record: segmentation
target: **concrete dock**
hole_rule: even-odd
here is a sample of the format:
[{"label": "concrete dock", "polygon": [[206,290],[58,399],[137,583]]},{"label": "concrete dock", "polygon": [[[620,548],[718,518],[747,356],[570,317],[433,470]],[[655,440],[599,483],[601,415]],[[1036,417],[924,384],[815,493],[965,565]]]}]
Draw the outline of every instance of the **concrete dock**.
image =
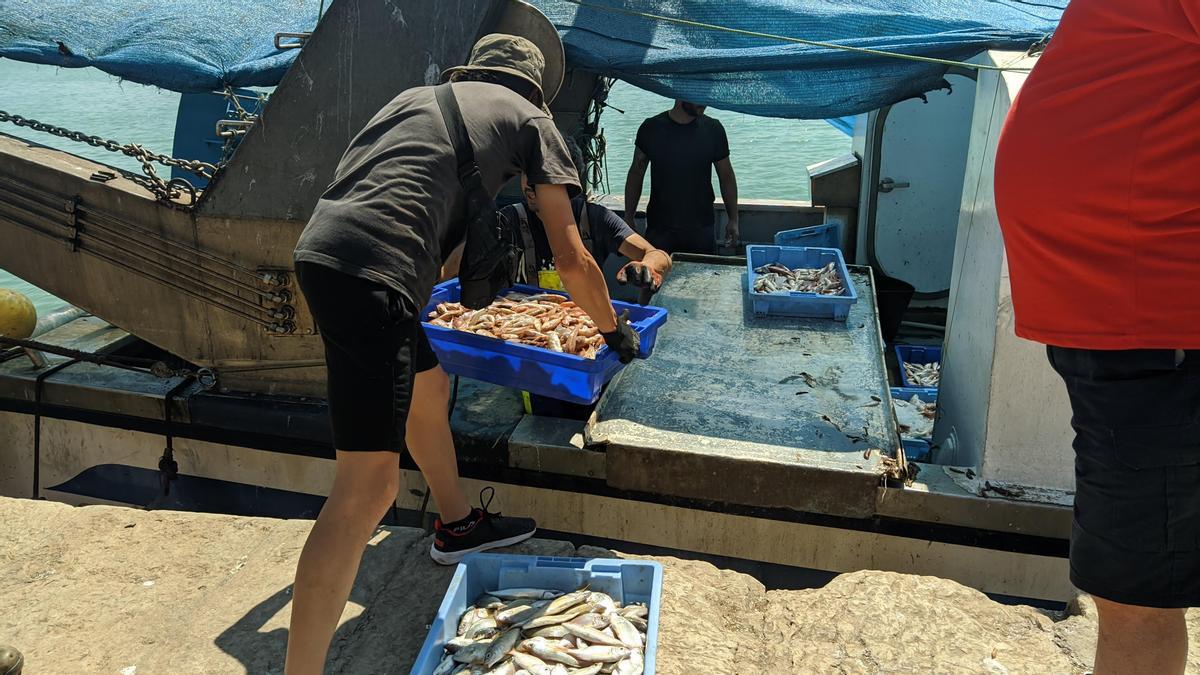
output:
[{"label": "concrete dock", "polygon": [[[311,522],[92,506],[75,508],[58,503],[0,498],[0,643],[10,643],[26,654],[26,675],[70,673],[152,674],[157,673],[282,673],[295,564]],[[661,557],[665,575],[659,644],[659,674],[987,672],[1080,673],[1088,669],[1096,633],[1094,609],[1084,598],[1069,615],[1056,616],[1028,607],[998,604],[976,591],[946,580],[881,572],[843,574],[819,590],[767,590],[755,578],[700,562]],[[406,673],[414,660],[454,569],[435,565],[426,554],[431,541],[418,529],[382,527],[371,542],[330,654],[329,673]],[[536,539],[514,550],[532,554],[626,557],[617,552]],[[1190,672],[1200,672],[1200,634],[1193,620]]]}]

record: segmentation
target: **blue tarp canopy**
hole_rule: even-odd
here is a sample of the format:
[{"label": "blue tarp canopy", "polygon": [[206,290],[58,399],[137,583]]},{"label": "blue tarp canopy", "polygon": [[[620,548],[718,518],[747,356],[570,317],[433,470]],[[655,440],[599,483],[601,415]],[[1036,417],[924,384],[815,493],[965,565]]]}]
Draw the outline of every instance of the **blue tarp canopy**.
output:
[{"label": "blue tarp canopy", "polygon": [[[938,88],[947,67],[667,22],[604,8],[674,17],[741,30],[961,61],[989,48],[1025,48],[1053,31],[1067,0],[583,0],[583,5],[563,0],[530,0],[560,28],[570,64],[619,78],[659,94],[757,115],[814,119],[840,117],[864,112]],[[296,50],[278,51],[273,44],[275,33],[308,31],[316,22],[320,0],[6,0],[0,4],[0,57],[71,67],[93,66],[124,79],[183,92],[212,91],[228,86],[275,85],[295,57]]]},{"label": "blue tarp canopy", "polygon": [[670,98],[678,98],[755,115],[813,119],[841,117],[865,112],[939,88],[947,67],[672,23],[616,11],[611,8],[665,16],[740,30],[884,51],[962,61],[990,48],[1025,49],[1053,32],[1068,0],[582,0],[582,4],[555,0],[530,0],[559,27],[570,63],[609,75]]},{"label": "blue tarp canopy", "polygon": [[0,0],[0,56],[17,60],[68,67],[91,66],[124,79],[181,92],[221,91],[225,86],[271,86],[277,84],[297,54],[297,50],[275,50],[274,41],[276,33],[311,31],[317,20],[321,0],[52,0]]}]

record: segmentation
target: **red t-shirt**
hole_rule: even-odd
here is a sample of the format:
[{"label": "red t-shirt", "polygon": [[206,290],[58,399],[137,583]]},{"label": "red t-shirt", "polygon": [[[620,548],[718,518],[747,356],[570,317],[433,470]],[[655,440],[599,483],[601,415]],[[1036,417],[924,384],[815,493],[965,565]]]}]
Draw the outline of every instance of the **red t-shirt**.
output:
[{"label": "red t-shirt", "polygon": [[1097,349],[1200,349],[1200,0],[1072,0],[1053,39],[1014,100],[998,144],[995,172],[995,200],[1009,261],[1017,335],[1055,346]]}]

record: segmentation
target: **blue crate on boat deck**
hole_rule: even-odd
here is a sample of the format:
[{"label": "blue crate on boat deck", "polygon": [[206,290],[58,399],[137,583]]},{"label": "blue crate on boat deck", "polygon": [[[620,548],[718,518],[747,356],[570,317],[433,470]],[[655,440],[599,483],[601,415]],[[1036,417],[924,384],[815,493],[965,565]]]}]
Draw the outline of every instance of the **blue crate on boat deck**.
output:
[{"label": "blue crate on boat deck", "polygon": [[[833,248],[771,246],[767,245],[748,245],[746,249],[748,276],[747,293],[755,315],[778,315],[800,317],[831,318],[838,321],[845,321],[852,305],[857,302],[857,293],[840,250]],[[792,269],[801,268],[821,268],[834,261],[846,291],[841,295],[835,296],[798,292],[761,293],[754,291],[754,282],[759,275],[754,270],[764,265],[778,263]]]},{"label": "blue crate on boat deck", "polygon": [[444,644],[456,635],[458,620],[466,609],[484,592],[513,587],[546,589],[570,592],[586,585],[591,590],[605,593],[622,603],[640,602],[646,604],[649,610],[643,671],[648,675],[654,674],[663,572],[660,563],[639,560],[563,558],[480,553],[468,555],[457,567],[422,649],[411,671],[411,675],[429,675],[443,658]]},{"label": "blue crate on boat deck", "polygon": [[774,244],[778,246],[789,246],[835,248],[841,250],[841,224],[835,222],[777,232],[774,236]]},{"label": "blue crate on boat deck", "polygon": [[[942,358],[942,348],[938,346],[931,346],[896,344],[894,348],[896,354],[902,386],[906,388],[923,388],[909,381],[903,365],[904,363],[927,364],[936,362],[940,363]],[[936,390],[936,386],[931,388]]]},{"label": "blue crate on boat deck", "polygon": [[[907,438],[901,437],[906,459],[911,461],[926,462],[931,458],[931,444],[929,439],[915,438]],[[906,387],[893,387],[890,392],[893,399],[911,400],[913,396],[926,403],[937,403],[938,390],[934,388]]]},{"label": "blue crate on boat deck", "polygon": [[[445,372],[522,390],[574,403],[589,404],[597,400],[604,385],[623,368],[616,354],[606,347],[601,347],[594,360],[428,324],[428,315],[440,302],[459,302],[461,295],[458,279],[453,279],[436,286],[422,316],[427,337]],[[639,358],[648,358],[652,353],[658,329],[666,322],[667,309],[613,301],[613,305],[619,315],[628,309],[630,322],[641,338]],[[509,290],[530,294],[549,293],[566,294],[528,286],[516,286]]]},{"label": "blue crate on boat deck", "polygon": [[931,455],[931,446],[929,441],[924,439],[919,439],[901,438],[906,460],[918,462],[928,462]]}]

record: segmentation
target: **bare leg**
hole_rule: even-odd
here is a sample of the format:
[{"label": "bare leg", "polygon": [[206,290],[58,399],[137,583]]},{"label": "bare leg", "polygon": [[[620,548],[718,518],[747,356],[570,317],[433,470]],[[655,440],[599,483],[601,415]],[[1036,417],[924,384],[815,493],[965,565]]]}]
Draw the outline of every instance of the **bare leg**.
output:
[{"label": "bare leg", "polygon": [[449,377],[439,366],[416,374],[412,399],[407,420],[406,444],[427,482],[443,522],[453,522],[470,515],[471,509],[460,483],[455,449],[447,412],[450,392]]},{"label": "bare leg", "polygon": [[1122,604],[1094,597],[1099,615],[1099,636],[1094,667],[1094,675],[1183,675],[1186,664],[1188,641],[1184,610],[1148,608]]},{"label": "bare leg", "polygon": [[332,490],[311,531],[299,559],[294,587],[293,604],[285,670],[288,675],[321,674],[324,669],[328,648],[355,579],[365,546],[389,507],[393,505],[399,488],[399,461],[395,452],[338,452],[336,476]]}]

